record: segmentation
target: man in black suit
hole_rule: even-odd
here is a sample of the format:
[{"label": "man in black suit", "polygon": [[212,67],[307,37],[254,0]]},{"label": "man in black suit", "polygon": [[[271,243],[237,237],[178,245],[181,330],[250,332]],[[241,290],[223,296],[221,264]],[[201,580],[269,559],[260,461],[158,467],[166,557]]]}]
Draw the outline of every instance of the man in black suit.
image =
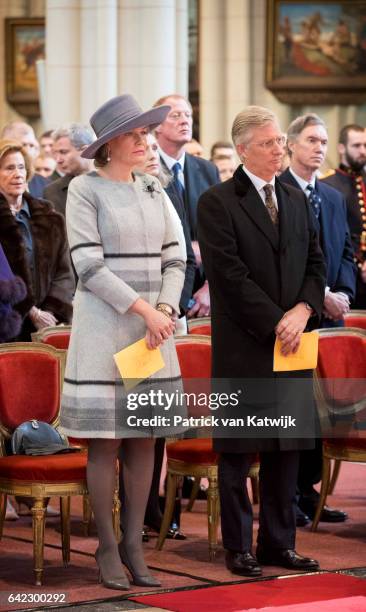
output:
[{"label": "man in black suit", "polygon": [[[324,161],[327,149],[328,139],[326,127],[322,119],[312,112],[295,119],[289,126],[287,135],[290,160],[290,167],[279,176],[281,180],[301,190],[308,199],[314,215],[314,220],[319,231],[320,241],[327,265],[327,283],[321,327],[343,326],[343,315],[349,311],[350,302],[355,298],[355,268],[353,258],[353,251],[347,221],[347,211],[344,197],[339,191],[317,180],[316,173]],[[300,456],[298,488],[299,494],[297,521],[298,526],[304,526],[314,517],[319,497],[313,485],[320,481],[322,469],[322,440],[318,438],[314,449],[310,451],[303,451]],[[344,512],[325,506],[320,520],[330,522],[343,522],[347,516]]]},{"label": "man in black suit", "polygon": [[177,94],[172,94],[159,99],[154,106],[165,104],[171,105],[171,109],[163,123],[156,128],[155,132],[158,142],[163,165],[172,175],[173,180],[166,190],[173,202],[179,197],[184,203],[191,234],[192,245],[196,258],[197,268],[193,298],[195,302],[187,313],[189,317],[206,316],[210,314],[210,302],[208,284],[203,271],[199,247],[197,240],[197,204],[199,196],[211,186],[220,182],[218,171],[214,164],[204,159],[190,155],[184,151],[184,145],[192,139],[192,108],[190,102],[182,96]]},{"label": "man in black suit", "polygon": [[90,160],[81,157],[83,150],[96,139],[90,129],[82,124],[74,123],[58,129],[52,133],[54,141],[53,150],[53,154],[59,168],[64,174],[64,176],[51,182],[44,190],[44,197],[50,201],[57,211],[65,215],[65,210],[69,183],[76,176],[89,172],[92,167]]},{"label": "man in black suit", "polygon": [[[282,416],[288,396],[283,391],[284,382],[292,398],[295,393],[297,414],[312,414],[314,409],[311,387],[312,371],[273,373],[273,355],[275,339],[280,339],[284,355],[298,351],[302,331],[318,324],[322,313],[325,285],[325,265],[314,223],[306,197],[298,190],[279,181],[276,176],[282,162],[284,141],[276,116],[270,110],[252,105],[240,113],[234,120],[232,131],[233,142],[243,164],[237,168],[233,178],[211,188],[200,197],[198,208],[198,238],[207,277],[210,284],[212,311],[212,370],[214,379],[243,379],[243,402],[239,405],[243,417],[261,415],[267,408],[267,401]],[[299,449],[312,447],[312,440],[306,439],[296,427],[292,438],[283,434],[283,430],[271,428],[269,437],[254,427],[250,438],[247,426],[230,437],[214,437],[214,448],[219,454],[219,482],[223,543],[226,550],[226,565],[234,574],[256,576],[261,573],[260,564],[281,566],[298,570],[318,569],[318,561],[299,555],[295,550],[296,523],[295,514]],[[246,488],[246,478],[255,452],[260,452],[260,504],[257,560],[252,553],[252,510]],[[254,395],[249,399],[246,390],[251,388],[250,379],[255,380]],[[297,393],[299,377],[308,393]],[[264,386],[274,392],[270,398],[263,393]]]}]

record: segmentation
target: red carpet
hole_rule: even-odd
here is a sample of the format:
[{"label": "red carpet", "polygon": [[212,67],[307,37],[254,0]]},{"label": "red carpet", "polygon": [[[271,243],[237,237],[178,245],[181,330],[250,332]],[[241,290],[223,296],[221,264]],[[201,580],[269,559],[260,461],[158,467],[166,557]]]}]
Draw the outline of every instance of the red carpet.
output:
[{"label": "red carpet", "polygon": [[[339,600],[331,600],[314,602],[310,602],[299,604],[288,605],[277,607],[268,607],[262,608],[258,611],[258,608],[252,608],[244,612],[313,612],[333,612],[339,608]],[[341,612],[360,612],[366,610],[366,598],[361,596],[358,596],[342,599],[342,603]],[[243,612],[238,610],[237,612]]]},{"label": "red carpet", "polygon": [[[303,606],[302,610],[313,611],[322,609],[321,605],[316,603],[329,600],[338,600],[337,605],[332,608],[343,612],[342,599],[353,598],[362,596],[366,597],[366,580],[339,574],[321,574],[319,575],[309,575],[239,584],[161,594],[134,597],[133,601],[177,612],[197,612],[201,610],[205,612],[237,612],[263,608],[271,610],[276,608],[280,612],[282,605],[286,609],[289,605],[312,603],[309,607]],[[366,611],[366,607],[358,607],[358,612]]]}]

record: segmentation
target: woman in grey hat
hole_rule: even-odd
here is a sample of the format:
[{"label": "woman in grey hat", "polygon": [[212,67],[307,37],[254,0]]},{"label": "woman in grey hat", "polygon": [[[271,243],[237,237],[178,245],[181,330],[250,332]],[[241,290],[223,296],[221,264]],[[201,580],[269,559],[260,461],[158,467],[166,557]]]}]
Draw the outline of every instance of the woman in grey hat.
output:
[{"label": "woman in grey hat", "polygon": [[[144,113],[131,95],[122,95],[109,100],[94,113],[90,122],[98,139],[83,151],[83,156],[95,160],[96,173],[75,177],[70,184],[66,208],[68,238],[74,265],[79,278],[74,303],[74,316],[64,383],[61,419],[62,430],[71,437],[89,438],[87,477],[89,493],[99,537],[96,559],[104,585],[109,588],[128,589],[129,584],[120,560],[129,568],[133,584],[144,586],[161,586],[151,575],[144,561],[141,538],[144,515],[151,482],[154,458],[154,436],[164,435],[164,430],[146,426],[139,429],[128,425],[130,415],[151,417],[155,411],[150,405],[131,413],[128,399],[138,394],[127,392],[112,357],[116,353],[145,336],[148,348],[160,347],[165,366],[138,386],[138,392],[145,391],[145,395],[164,389],[180,388],[180,372],[173,339],[175,313],[179,312],[179,301],[184,280],[185,256],[158,181],[147,175],[134,175],[132,170],[146,154],[146,137],[148,132],[163,121],[170,107],[160,106]],[[125,499],[122,508],[123,539],[118,548],[112,525],[112,503],[116,477],[116,463],[122,438],[122,453]]]}]

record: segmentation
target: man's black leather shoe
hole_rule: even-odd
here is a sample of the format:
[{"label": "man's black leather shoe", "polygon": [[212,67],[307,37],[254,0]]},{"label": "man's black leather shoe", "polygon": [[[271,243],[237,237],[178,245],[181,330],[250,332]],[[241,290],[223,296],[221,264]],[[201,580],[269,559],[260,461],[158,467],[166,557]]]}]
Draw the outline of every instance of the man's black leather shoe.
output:
[{"label": "man's black leather shoe", "polygon": [[316,560],[299,555],[294,549],[281,549],[265,550],[258,547],[257,550],[257,559],[260,564],[277,566],[295,570],[315,570],[319,569],[319,564]]},{"label": "man's black leather shoe", "polygon": [[[320,521],[325,522],[330,522],[334,523],[339,522],[344,522],[348,517],[347,513],[337,509],[333,509],[325,505],[320,516]],[[317,509],[318,501],[311,498],[301,497],[298,503],[300,510],[308,516],[312,520],[313,520]]]},{"label": "man's black leather shoe", "polygon": [[303,527],[310,523],[310,518],[298,507],[300,506],[296,506],[296,526],[299,527]]},{"label": "man's black leather shoe", "polygon": [[228,550],[227,549],[225,559],[226,563],[226,567],[234,574],[245,576],[254,577],[262,575],[262,570],[258,564],[256,559],[251,552],[244,552],[244,553]]}]

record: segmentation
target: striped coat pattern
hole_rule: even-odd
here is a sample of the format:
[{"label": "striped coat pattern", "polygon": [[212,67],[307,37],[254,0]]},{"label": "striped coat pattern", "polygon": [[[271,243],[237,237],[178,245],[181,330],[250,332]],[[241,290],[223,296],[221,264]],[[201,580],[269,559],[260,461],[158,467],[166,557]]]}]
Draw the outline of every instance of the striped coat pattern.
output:
[{"label": "striped coat pattern", "polygon": [[[132,414],[126,408],[126,394],[122,380],[114,363],[113,354],[145,336],[146,326],[142,317],[126,312],[139,296],[154,306],[160,302],[167,303],[179,312],[179,302],[184,280],[185,266],[185,249],[177,234],[176,223],[164,199],[160,182],[148,175],[136,175],[131,183],[112,181],[93,173],[74,178],[69,186],[66,210],[68,238],[74,265],[79,278],[74,301],[74,315],[64,383],[61,416],[61,427],[67,435],[78,437],[102,438],[119,438],[169,434],[166,428],[144,428],[140,431],[126,426],[126,415]],[[173,337],[170,337],[161,348],[165,367],[135,388],[140,392],[181,390],[180,372]],[[136,416],[153,416],[166,413],[158,407],[149,405],[135,412]]]}]

